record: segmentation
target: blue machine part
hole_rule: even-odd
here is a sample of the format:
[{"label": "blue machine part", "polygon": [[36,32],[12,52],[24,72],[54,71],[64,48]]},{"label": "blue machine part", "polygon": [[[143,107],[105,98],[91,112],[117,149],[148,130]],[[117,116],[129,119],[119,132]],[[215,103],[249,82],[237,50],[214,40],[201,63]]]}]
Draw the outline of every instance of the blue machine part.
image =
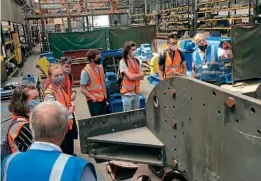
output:
[{"label": "blue machine part", "polygon": [[44,55],[47,59],[53,57],[53,53],[51,52],[48,52],[40,54],[40,58],[44,57]]},{"label": "blue machine part", "polygon": [[192,54],[195,50],[197,48],[195,43],[193,42],[191,41],[193,40],[181,40],[180,43],[180,49],[183,53],[183,54],[185,57],[187,65],[187,70],[190,71],[192,70]]},{"label": "blue machine part", "polygon": [[151,45],[149,44],[141,44],[141,45],[137,50],[137,56],[139,60],[144,61],[151,60],[153,56],[151,48]]},{"label": "blue machine part", "polygon": [[[147,77],[147,81],[148,80],[150,84],[155,85],[156,85],[161,81],[157,72],[156,74],[150,75]],[[186,74],[187,77],[191,77],[192,71],[187,71]]]},{"label": "blue machine part", "polygon": [[102,64],[104,59],[106,58],[104,57],[121,57],[122,55],[122,49],[116,49],[114,50],[103,50],[101,53],[101,64]]},{"label": "blue machine part", "polygon": [[229,37],[212,37],[210,36],[206,38],[208,44],[217,46],[221,48],[222,48],[223,42],[226,41],[230,43],[231,43],[231,38]]},{"label": "blue machine part", "polygon": [[233,83],[232,78],[232,73],[227,73],[229,74],[221,74],[220,79],[220,83],[223,84],[232,84]]},{"label": "blue machine part", "polygon": [[115,73],[113,72],[106,72],[105,75],[105,81],[106,87],[108,98],[112,97],[110,96],[112,95],[116,93],[116,94],[119,93],[120,93],[120,89],[117,83],[117,77]]},{"label": "blue machine part", "polygon": [[49,63],[55,64],[58,63],[56,59],[53,57],[53,53],[51,52],[48,52],[40,54],[40,58],[45,57],[47,58],[45,59],[47,59]]},{"label": "blue machine part", "polygon": [[156,85],[161,81],[159,77],[158,73],[151,75],[148,76],[147,80],[148,80],[150,84],[155,85]]},{"label": "blue machine part", "polygon": [[195,50],[196,46],[197,45],[193,42],[191,41],[193,40],[181,40],[180,43],[180,50],[183,52],[193,52]]},{"label": "blue machine part", "polygon": [[187,71],[192,71],[192,53],[194,52],[183,52],[183,54],[185,58],[187,67]]},{"label": "blue machine part", "polygon": [[54,64],[59,63],[57,61],[54,57],[50,57],[46,59],[49,61],[47,62]]}]

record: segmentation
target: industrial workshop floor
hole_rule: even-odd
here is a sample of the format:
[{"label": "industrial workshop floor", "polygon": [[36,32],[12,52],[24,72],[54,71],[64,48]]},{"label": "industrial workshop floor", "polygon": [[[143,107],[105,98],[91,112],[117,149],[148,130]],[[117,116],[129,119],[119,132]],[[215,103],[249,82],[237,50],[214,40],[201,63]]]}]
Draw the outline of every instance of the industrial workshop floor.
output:
[{"label": "industrial workshop floor", "polygon": [[[37,46],[33,49],[32,55],[28,57],[27,61],[25,63],[24,67],[19,70],[18,75],[19,76],[30,74],[35,75],[39,74],[39,71],[35,68],[36,66],[36,61],[38,60],[40,53],[40,48],[41,47]],[[76,106],[76,116],[77,120],[90,117],[89,111],[88,108],[87,103],[84,97],[80,92],[79,88],[78,87],[73,89],[77,91]],[[105,163],[101,164],[95,164],[98,174],[98,181],[109,181],[111,180],[106,170]],[[149,95],[151,91],[154,86],[148,83],[146,76],[145,78],[141,83],[141,94],[147,98]],[[75,141],[75,153],[80,157],[85,159],[89,159],[87,155],[85,155],[81,154],[79,140]],[[93,159],[90,159],[91,163],[95,163]]]}]

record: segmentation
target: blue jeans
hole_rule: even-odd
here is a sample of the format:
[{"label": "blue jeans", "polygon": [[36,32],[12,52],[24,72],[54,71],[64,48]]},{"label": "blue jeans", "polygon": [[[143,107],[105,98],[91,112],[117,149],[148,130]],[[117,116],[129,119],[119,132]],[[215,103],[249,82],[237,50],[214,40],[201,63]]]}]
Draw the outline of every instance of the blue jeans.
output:
[{"label": "blue jeans", "polygon": [[140,99],[139,95],[122,95],[123,109],[123,111],[128,111],[138,109],[140,108]]}]

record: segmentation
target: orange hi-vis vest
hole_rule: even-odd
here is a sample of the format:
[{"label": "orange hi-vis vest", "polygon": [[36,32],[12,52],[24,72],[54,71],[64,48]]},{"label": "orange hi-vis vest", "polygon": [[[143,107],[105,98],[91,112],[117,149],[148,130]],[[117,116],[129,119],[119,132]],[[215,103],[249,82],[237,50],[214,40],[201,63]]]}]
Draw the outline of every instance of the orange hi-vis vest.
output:
[{"label": "orange hi-vis vest", "polygon": [[19,152],[19,150],[17,146],[14,142],[14,141],[17,137],[18,136],[21,129],[25,124],[29,124],[29,122],[26,118],[14,115],[12,115],[11,121],[16,121],[14,120],[18,121],[10,127],[8,133],[8,142],[11,149],[12,153]]},{"label": "orange hi-vis vest", "polygon": [[[99,75],[94,69],[94,68],[89,65],[85,65],[87,66],[82,70],[86,71],[89,77],[89,83],[87,86],[87,91],[96,98],[98,102],[102,102],[104,100],[106,93],[106,89],[104,77],[104,74],[102,66],[100,65],[97,66],[99,70]],[[86,96],[86,99],[89,100],[90,100],[90,98]]]},{"label": "orange hi-vis vest", "polygon": [[[124,74],[122,81],[122,85],[120,89],[120,93],[123,94],[134,91],[137,94],[141,93],[140,92],[140,80],[129,80]],[[125,62],[127,63],[128,71],[132,74],[139,74],[139,70],[140,70],[138,62],[135,60],[131,62],[128,60]],[[121,61],[125,61],[123,58]]]},{"label": "orange hi-vis vest", "polygon": [[178,73],[182,73],[181,62],[181,56],[178,50],[176,50],[174,56],[174,57],[172,60],[171,58],[168,51],[166,51],[165,69],[164,73],[163,71],[164,77],[164,79],[171,78],[169,77],[173,77],[173,71]]},{"label": "orange hi-vis vest", "polygon": [[[58,90],[54,89],[51,84],[45,91],[44,94],[53,94],[55,96],[56,100],[57,101],[64,105],[65,107],[69,108],[71,105],[71,101],[70,97],[62,87],[61,88],[61,93],[58,92]],[[72,130],[73,124],[73,119],[70,119],[68,124],[69,130]]]}]

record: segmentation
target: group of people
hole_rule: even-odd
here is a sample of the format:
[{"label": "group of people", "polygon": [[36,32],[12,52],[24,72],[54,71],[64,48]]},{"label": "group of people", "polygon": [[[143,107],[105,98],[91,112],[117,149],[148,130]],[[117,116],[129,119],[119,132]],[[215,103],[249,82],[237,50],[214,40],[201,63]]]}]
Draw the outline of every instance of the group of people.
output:
[{"label": "group of people", "polygon": [[[11,153],[3,160],[2,169],[2,177],[4,181],[29,180],[84,180],[93,181],[97,179],[95,169],[93,165],[87,161],[77,157],[74,153],[74,139],[78,139],[78,130],[74,114],[75,108],[76,91],[72,91],[73,83],[73,78],[71,72],[71,65],[72,61],[70,58],[62,57],[59,64],[53,64],[48,67],[48,78],[45,82],[44,87],[44,96],[42,100],[39,96],[39,92],[34,85],[23,85],[16,88],[13,93],[9,107],[9,111],[13,113],[11,122],[6,139],[8,146],[6,153]],[[88,51],[87,58],[90,63],[81,71],[80,87],[80,91],[86,98],[91,116],[95,116],[102,115],[107,113],[107,92],[105,84],[103,66],[101,65],[100,50],[93,49]],[[120,90],[122,96],[123,110],[128,111],[140,108],[140,81],[143,80],[145,75],[141,68],[141,64],[137,58],[135,58],[137,46],[134,42],[129,41],[124,44],[122,52],[122,59],[120,60],[118,73]],[[231,50],[229,54],[224,50],[215,46],[207,45],[206,38],[202,33],[195,36],[195,41],[198,47],[193,54],[192,77],[214,84],[218,84],[220,76],[220,63],[222,59],[232,58]],[[186,75],[187,70],[185,57],[178,48],[178,38],[174,35],[170,35],[167,41],[167,49],[160,53],[158,65],[158,71],[159,75],[162,80],[181,74]]]},{"label": "group of people", "polygon": [[[195,41],[198,47],[192,54],[192,77],[215,85],[220,85],[220,80],[221,68],[225,59],[231,59],[232,57],[231,47],[228,42],[224,42],[223,47],[221,48],[212,45],[208,45],[206,40],[206,36],[203,34],[197,34],[195,37]],[[179,50],[177,45],[178,43],[178,38],[173,34],[168,37],[167,42],[167,48],[161,52],[159,56],[158,67],[158,73],[161,80],[162,80],[181,74],[186,75],[187,67],[185,58],[181,51]]]},{"label": "group of people", "polygon": [[[87,161],[77,157],[74,153],[74,139],[78,139],[78,130],[74,114],[75,108],[75,101],[77,93],[72,91],[73,83],[73,79],[70,66],[72,62],[70,58],[62,57],[59,64],[51,64],[48,68],[48,77],[45,82],[44,87],[44,95],[42,99],[39,97],[39,93],[35,86],[31,85],[25,85],[19,86],[14,90],[9,107],[9,111],[13,113],[10,126],[7,135],[7,145],[10,149],[4,152],[9,154],[3,159],[2,166],[2,177],[4,181],[29,180],[84,180],[93,181],[97,179],[95,169],[93,165]],[[88,51],[87,58],[90,63],[81,71],[80,91],[86,98],[91,116],[103,115],[107,112],[106,105],[107,93],[104,78],[104,72],[100,57],[100,50],[93,49]],[[123,107],[125,111],[139,108],[139,102],[140,82],[144,77],[139,61],[135,58],[136,50],[136,44],[133,42],[125,42],[123,49],[123,58],[120,62],[119,67],[119,74],[122,80],[119,85],[123,100]]]},{"label": "group of people", "polygon": [[[141,65],[138,59],[135,58],[137,46],[134,42],[129,41],[124,44],[122,52],[122,59],[119,64],[119,70],[118,74],[121,81],[119,83],[120,88],[120,92],[122,96],[123,108],[124,111],[134,110],[140,108],[140,99],[139,95],[140,91],[140,80],[143,80],[145,75],[141,68]],[[90,62],[81,72],[80,87],[81,92],[86,97],[89,109],[91,116],[103,115],[107,113],[107,108],[106,104],[107,94],[104,78],[104,72],[102,64],[101,66],[100,50],[89,50],[87,57]]]},{"label": "group of people", "polygon": [[19,86],[14,90],[9,107],[9,111],[13,113],[6,138],[8,145],[2,145],[1,151],[2,169],[2,180],[6,181],[27,180],[25,181],[44,180],[86,180],[97,181],[96,172],[94,166],[86,160],[76,157],[74,153],[74,139],[78,139],[78,130],[74,114],[75,108],[74,101],[76,97],[76,92],[72,90],[73,81],[70,67],[72,62],[70,58],[62,58],[59,64],[50,65],[48,69],[48,78],[45,82],[44,89],[44,96],[42,100],[39,96],[39,93],[36,87],[32,85],[23,85]]}]

